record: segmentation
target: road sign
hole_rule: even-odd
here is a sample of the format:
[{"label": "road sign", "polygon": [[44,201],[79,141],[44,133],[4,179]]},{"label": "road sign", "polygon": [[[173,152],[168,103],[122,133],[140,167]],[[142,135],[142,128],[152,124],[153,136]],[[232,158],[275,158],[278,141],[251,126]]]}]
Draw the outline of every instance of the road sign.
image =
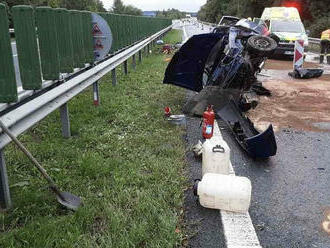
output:
[{"label": "road sign", "polygon": [[304,57],[304,40],[297,40],[295,41],[294,56],[294,69],[297,68],[302,68],[304,60],[303,55]]},{"label": "road sign", "polygon": [[103,59],[109,52],[111,48],[113,38],[111,30],[107,22],[99,15],[95,13],[92,13],[92,30],[94,42],[94,52],[95,60],[98,61]]}]

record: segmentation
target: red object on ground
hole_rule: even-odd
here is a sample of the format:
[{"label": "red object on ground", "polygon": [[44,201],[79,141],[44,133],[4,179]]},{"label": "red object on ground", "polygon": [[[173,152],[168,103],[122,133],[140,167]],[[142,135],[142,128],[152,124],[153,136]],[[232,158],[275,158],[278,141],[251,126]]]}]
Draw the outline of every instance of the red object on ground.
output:
[{"label": "red object on ground", "polygon": [[169,117],[171,114],[171,108],[167,106],[164,108],[164,112],[165,116]]},{"label": "red object on ground", "polygon": [[207,109],[203,114],[203,115],[202,134],[205,139],[209,139],[213,136],[214,124],[215,114],[213,110],[212,105],[209,105]]},{"label": "red object on ground", "polygon": [[162,49],[163,51],[163,53],[167,53],[167,54],[171,53],[172,48],[171,45],[167,44],[165,44]]}]

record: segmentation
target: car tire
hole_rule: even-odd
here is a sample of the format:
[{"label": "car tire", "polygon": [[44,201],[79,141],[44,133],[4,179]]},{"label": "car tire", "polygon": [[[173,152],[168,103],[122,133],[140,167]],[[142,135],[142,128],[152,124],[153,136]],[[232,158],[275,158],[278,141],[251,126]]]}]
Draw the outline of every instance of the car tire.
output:
[{"label": "car tire", "polygon": [[247,50],[251,53],[260,56],[264,56],[266,57],[272,55],[277,47],[277,42],[273,39],[269,37],[260,35],[256,35],[248,38],[247,43]]}]

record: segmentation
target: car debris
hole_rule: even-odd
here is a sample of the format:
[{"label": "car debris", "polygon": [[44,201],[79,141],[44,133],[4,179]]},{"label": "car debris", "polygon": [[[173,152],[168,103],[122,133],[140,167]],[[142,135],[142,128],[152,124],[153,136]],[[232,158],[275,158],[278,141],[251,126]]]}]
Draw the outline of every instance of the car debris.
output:
[{"label": "car debris", "polygon": [[168,119],[166,120],[173,124],[178,125],[185,125],[186,123],[186,119],[185,115],[171,115],[165,119]]},{"label": "car debris", "polygon": [[165,54],[169,54],[174,50],[173,46],[169,44],[165,44],[162,48],[162,53]]},{"label": "car debris", "polygon": [[227,123],[239,144],[254,158],[258,157],[265,158],[276,154],[277,147],[272,125],[269,125],[267,129],[260,133],[254,128],[253,123],[244,115],[248,110],[256,107],[258,102],[256,94],[271,95],[267,89],[263,88],[261,82],[257,82],[257,75],[263,67],[268,56],[272,55],[278,45],[275,40],[267,36],[269,33],[267,27],[263,22],[255,23],[246,19],[242,19],[236,22],[234,20],[227,25],[221,25],[215,28],[212,33],[196,35],[190,38],[173,57],[166,70],[164,80],[164,84],[173,84],[199,93],[189,99],[183,109],[185,114],[201,116],[208,105],[213,105],[216,113],[220,117]]},{"label": "car debris", "polygon": [[194,145],[191,149],[194,154],[194,155],[196,158],[200,158],[202,156],[203,150],[203,143],[199,140],[196,145]]},{"label": "car debris", "polygon": [[323,72],[323,70],[322,69],[318,69],[300,68],[295,68],[293,72],[289,72],[288,75],[294,78],[301,79],[307,79],[316,78],[322,76]]}]

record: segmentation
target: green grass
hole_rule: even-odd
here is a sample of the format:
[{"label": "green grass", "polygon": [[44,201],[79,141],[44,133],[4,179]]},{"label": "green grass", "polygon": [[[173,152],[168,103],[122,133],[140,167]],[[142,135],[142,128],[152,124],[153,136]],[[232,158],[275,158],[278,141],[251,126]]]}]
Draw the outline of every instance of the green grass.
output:
[{"label": "green grass", "polygon": [[[69,191],[82,197],[84,205],[76,213],[60,208],[44,181],[26,157],[13,145],[8,146],[5,153],[13,203],[13,209],[0,213],[0,247],[169,247],[180,246],[184,235],[174,230],[180,228],[180,218],[183,201],[183,189],[186,183],[183,173],[185,163],[184,156],[183,128],[168,123],[163,118],[163,109],[167,104],[178,113],[184,98],[184,91],[179,88],[161,84],[166,66],[165,56],[159,53],[155,48],[150,56],[143,58],[143,63],[138,65],[136,72],[131,71],[126,77],[119,69],[118,77],[119,85],[112,87],[110,75],[105,76],[100,86],[101,104],[98,108],[92,105],[92,90],[88,89],[69,103],[71,126],[73,137],[69,139],[62,138],[60,121],[58,111],[53,113],[35,127],[19,138],[32,152],[64,191]],[[165,42],[181,41],[181,32],[173,30],[167,35]]]}]

